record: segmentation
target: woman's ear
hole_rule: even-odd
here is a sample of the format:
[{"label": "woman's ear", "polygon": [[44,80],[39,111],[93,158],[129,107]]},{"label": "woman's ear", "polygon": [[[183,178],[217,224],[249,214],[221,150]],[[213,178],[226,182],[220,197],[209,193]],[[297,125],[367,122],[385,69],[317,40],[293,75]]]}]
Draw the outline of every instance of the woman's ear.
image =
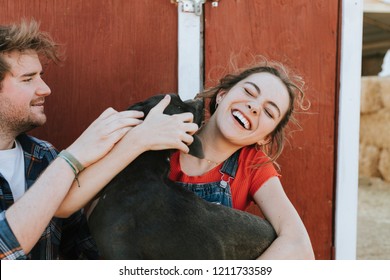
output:
[{"label": "woman's ear", "polygon": [[226,93],[226,91],[221,91],[217,94],[216,99],[216,104],[219,104],[225,95]]},{"label": "woman's ear", "polygon": [[270,143],[271,143],[271,136],[267,136],[267,137],[257,142],[257,145],[262,146],[266,145]]}]

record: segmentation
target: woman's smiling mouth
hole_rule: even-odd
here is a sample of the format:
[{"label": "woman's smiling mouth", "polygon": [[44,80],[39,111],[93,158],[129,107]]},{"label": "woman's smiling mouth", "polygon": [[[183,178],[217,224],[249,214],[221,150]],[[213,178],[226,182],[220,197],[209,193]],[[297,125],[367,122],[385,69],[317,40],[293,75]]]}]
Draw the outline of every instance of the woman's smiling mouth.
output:
[{"label": "woman's smiling mouth", "polygon": [[249,130],[251,126],[249,120],[240,112],[236,110],[232,111],[232,114],[237,121],[241,124],[241,126],[248,130]]}]

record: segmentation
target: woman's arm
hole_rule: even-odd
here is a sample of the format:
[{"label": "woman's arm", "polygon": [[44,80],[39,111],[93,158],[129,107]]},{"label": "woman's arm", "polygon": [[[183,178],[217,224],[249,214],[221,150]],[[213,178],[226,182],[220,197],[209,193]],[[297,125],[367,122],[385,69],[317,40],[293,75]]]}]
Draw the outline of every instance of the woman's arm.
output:
[{"label": "woman's arm", "polygon": [[272,225],[277,233],[277,237],[271,245],[258,259],[314,259],[314,254],[308,234],[304,225],[296,210],[288,198],[284,191],[280,181],[278,177],[272,177],[254,194],[254,199],[261,209],[265,217]]},{"label": "woman's arm", "polygon": [[170,97],[167,95],[164,99],[151,110],[143,122],[130,130],[115,146],[105,157],[80,173],[79,178],[80,187],[78,187],[78,182],[74,182],[71,189],[55,215],[59,217],[66,217],[83,207],[99,193],[101,189],[109,183],[112,179],[117,174],[142,153],[148,150],[173,149],[178,149],[184,152],[188,153],[188,146],[193,140],[192,134],[196,132],[198,128],[197,124],[192,123],[193,117],[192,113],[187,113],[170,116],[162,114],[164,110],[170,102]]}]

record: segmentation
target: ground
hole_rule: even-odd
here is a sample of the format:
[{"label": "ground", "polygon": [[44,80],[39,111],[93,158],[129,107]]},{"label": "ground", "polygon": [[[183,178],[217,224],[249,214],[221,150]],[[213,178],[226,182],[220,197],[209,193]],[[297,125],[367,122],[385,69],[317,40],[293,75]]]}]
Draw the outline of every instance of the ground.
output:
[{"label": "ground", "polygon": [[357,259],[364,260],[390,260],[390,183],[387,183],[377,178],[362,178],[359,180],[358,203],[358,214],[357,237]]}]

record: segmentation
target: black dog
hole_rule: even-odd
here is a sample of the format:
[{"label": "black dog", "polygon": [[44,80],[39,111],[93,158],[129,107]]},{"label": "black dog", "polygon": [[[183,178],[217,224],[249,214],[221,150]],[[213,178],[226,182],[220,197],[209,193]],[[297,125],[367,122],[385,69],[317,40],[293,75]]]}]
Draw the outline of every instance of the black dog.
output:
[{"label": "black dog", "polygon": [[[267,221],[249,213],[210,203],[198,197],[193,193],[178,186],[167,179],[170,166],[168,159],[172,151],[151,151],[143,153],[112,180],[102,191],[99,202],[90,215],[89,222],[90,229],[104,258],[109,259],[253,259],[259,256],[272,242],[276,237],[275,231]],[[189,112],[194,114],[194,121],[200,124],[202,118],[203,102],[183,103],[177,95],[172,95],[171,103],[163,113],[170,114]],[[143,110],[145,114],[160,101],[163,96],[157,95],[128,109]],[[201,143],[195,140],[195,144],[190,146],[190,151],[196,156],[202,157]]]}]

